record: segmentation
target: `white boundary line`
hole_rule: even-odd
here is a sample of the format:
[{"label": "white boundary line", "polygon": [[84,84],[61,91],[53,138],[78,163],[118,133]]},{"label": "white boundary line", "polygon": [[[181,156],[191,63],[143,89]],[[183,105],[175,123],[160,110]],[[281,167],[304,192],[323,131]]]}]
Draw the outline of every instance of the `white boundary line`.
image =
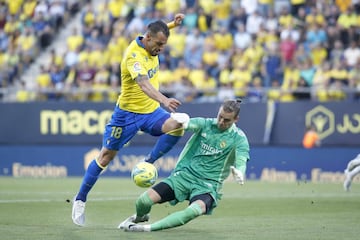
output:
[{"label": "white boundary line", "polygon": [[[27,203],[46,202],[59,202],[71,203],[72,201],[72,199],[61,199],[63,200],[57,199],[11,199],[13,200],[7,199],[2,199],[4,200],[0,200],[0,204],[5,203]],[[92,198],[91,200],[92,202],[109,201],[114,201],[129,200],[133,200],[137,198],[137,196],[132,196],[134,197],[129,196],[127,197],[119,197],[113,198],[115,197],[105,198]],[[67,200],[68,200],[70,201],[68,202]]]}]

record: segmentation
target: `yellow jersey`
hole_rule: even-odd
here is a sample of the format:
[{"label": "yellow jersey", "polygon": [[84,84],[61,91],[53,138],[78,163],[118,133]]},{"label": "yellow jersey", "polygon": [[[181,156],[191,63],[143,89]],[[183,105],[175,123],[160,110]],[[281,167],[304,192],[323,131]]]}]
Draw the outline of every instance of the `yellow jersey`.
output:
[{"label": "yellow jersey", "polygon": [[141,42],[142,36],[140,36],[131,42],[125,53],[124,57],[121,63],[121,92],[116,104],[122,109],[130,112],[146,114],[155,111],[160,105],[160,103],[152,99],[142,91],[140,87],[135,80],[139,75],[144,75],[148,76],[150,83],[155,89],[159,90],[159,81],[158,77],[159,65],[159,61],[158,56],[153,56],[148,53]]}]

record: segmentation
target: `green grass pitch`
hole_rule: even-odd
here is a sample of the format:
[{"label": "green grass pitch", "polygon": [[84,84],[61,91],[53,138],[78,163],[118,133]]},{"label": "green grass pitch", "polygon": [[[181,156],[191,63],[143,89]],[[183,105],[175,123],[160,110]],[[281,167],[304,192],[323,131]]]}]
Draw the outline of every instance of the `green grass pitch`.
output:
[{"label": "green grass pitch", "polygon": [[[353,185],[351,192],[344,192],[340,184],[332,184],[303,182],[291,183],[271,183],[255,181],[247,181],[243,187],[231,182],[225,182],[223,198],[211,216],[202,216],[183,226],[158,232],[144,233],[128,233],[117,229],[118,224],[125,218],[134,213],[134,201],[144,190],[134,185],[129,179],[101,177],[88,198],[86,217],[86,227],[79,227],[74,225],[71,220],[71,203],[66,201],[73,197],[81,182],[81,178],[44,179],[10,178],[4,177],[0,179],[0,239],[5,240],[40,239],[53,240],[64,239],[68,240],[111,239],[167,239],[204,239],[209,240],[213,239],[274,240],[319,240],[358,239],[360,232],[360,187],[357,183]],[[186,207],[186,203],[182,203],[174,207],[164,204],[154,206],[151,213],[151,221],[155,221],[172,212]]]}]

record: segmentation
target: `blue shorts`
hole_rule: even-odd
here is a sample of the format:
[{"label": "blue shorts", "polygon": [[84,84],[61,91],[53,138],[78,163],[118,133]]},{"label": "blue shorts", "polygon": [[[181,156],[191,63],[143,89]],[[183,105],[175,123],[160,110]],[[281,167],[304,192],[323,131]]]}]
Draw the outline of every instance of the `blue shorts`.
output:
[{"label": "blue shorts", "polygon": [[123,110],[116,106],[113,113],[109,123],[105,127],[103,138],[103,147],[112,150],[119,150],[125,144],[133,138],[139,130],[147,133],[153,136],[159,136],[163,134],[162,130],[162,126],[165,121],[170,117],[170,114],[161,107],[157,108],[154,112],[147,114],[142,114],[130,112]]}]

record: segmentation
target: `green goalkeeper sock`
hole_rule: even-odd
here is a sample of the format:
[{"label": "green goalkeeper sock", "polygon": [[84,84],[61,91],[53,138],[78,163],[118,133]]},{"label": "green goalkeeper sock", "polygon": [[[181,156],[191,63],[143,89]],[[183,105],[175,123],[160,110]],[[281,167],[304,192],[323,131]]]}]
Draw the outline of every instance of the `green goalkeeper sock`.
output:
[{"label": "green goalkeeper sock", "polygon": [[136,214],[138,217],[142,217],[150,212],[151,208],[154,203],[153,202],[150,198],[147,192],[144,192],[136,201],[135,206],[136,204]]},{"label": "green goalkeeper sock", "polygon": [[151,231],[156,231],[175,227],[183,225],[201,215],[202,215],[202,211],[200,205],[193,203],[185,209],[181,211],[176,212],[150,225]]}]

